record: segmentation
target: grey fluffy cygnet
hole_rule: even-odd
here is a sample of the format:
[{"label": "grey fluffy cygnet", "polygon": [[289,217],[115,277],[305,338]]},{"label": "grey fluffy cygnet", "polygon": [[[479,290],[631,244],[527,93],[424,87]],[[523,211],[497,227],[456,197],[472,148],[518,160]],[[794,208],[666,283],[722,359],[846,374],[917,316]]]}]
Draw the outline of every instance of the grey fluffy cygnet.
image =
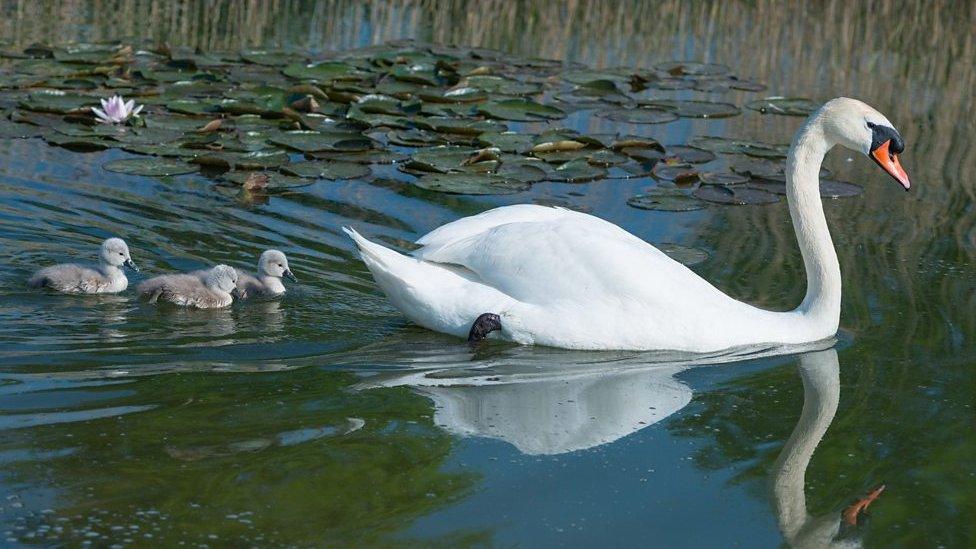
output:
[{"label": "grey fluffy cygnet", "polygon": [[235,269],[226,265],[217,265],[211,269],[202,277],[194,273],[157,276],[138,285],[138,293],[150,303],[156,303],[160,300],[184,307],[209,308],[222,308],[230,305],[237,290],[238,276]]},{"label": "grey fluffy cygnet", "polygon": [[90,266],[74,264],[60,264],[40,269],[29,278],[28,286],[32,288],[49,288],[60,292],[89,294],[104,293],[118,293],[128,288],[128,281],[122,269],[123,265],[138,272],[125,242],[119,238],[109,238],[102,243],[100,251],[99,264]]},{"label": "grey fluffy cygnet", "polygon": [[286,290],[281,277],[285,277],[295,282],[298,280],[290,270],[287,258],[283,252],[271,249],[262,253],[258,262],[258,273],[257,277],[238,271],[238,288],[242,298],[277,296],[283,294]]}]

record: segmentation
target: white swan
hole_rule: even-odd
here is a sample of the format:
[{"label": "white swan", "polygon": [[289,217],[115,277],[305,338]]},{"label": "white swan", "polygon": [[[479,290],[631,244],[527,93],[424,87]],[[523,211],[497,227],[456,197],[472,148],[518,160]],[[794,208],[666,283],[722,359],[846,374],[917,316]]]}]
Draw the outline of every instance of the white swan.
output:
[{"label": "white swan", "polygon": [[564,209],[532,205],[502,207],[444,225],[418,240],[422,247],[408,257],[365,239],[349,227],[345,229],[357,244],[364,262],[390,301],[415,323],[433,330],[477,340],[498,329],[502,337],[515,342],[578,349],[665,349],[704,352],[762,343],[793,344],[820,340],[835,335],[839,323],[841,282],[839,266],[823,212],[819,189],[819,168],[825,154],[835,143],[869,155],[907,190],[911,185],[896,156],[905,148],[900,136],[884,116],[860,101],[840,97],[829,102],[810,117],[795,136],[787,160],[787,199],[807,274],[807,294],[798,308],[788,312],[766,311],[735,300],[659,250],[613,224],[589,215]]}]

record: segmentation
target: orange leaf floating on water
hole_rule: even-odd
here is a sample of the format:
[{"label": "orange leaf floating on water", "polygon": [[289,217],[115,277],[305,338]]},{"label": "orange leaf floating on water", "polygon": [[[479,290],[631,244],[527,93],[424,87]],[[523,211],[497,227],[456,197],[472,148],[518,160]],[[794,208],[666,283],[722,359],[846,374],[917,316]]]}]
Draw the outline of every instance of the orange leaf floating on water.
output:
[{"label": "orange leaf floating on water", "polygon": [[875,501],[881,494],[885,490],[886,486],[882,484],[872,490],[867,494],[848,507],[842,512],[842,516],[845,523],[851,526],[857,526],[859,515],[866,511],[869,505]]}]

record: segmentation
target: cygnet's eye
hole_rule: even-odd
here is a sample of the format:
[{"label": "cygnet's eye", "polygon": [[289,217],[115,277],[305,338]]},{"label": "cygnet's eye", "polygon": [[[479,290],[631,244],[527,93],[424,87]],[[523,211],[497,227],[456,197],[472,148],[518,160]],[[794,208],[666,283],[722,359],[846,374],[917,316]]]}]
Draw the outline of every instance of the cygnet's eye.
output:
[{"label": "cygnet's eye", "polygon": [[120,252],[119,253],[120,256],[124,256],[124,253]]},{"label": "cygnet's eye", "polygon": [[279,267],[283,267],[284,266],[280,263],[276,265]]}]

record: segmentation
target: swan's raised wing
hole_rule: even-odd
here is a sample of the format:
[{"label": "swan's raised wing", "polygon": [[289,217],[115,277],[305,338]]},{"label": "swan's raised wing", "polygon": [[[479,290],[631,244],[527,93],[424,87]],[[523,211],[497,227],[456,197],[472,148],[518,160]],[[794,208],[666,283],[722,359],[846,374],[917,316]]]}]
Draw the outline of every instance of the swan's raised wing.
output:
[{"label": "swan's raised wing", "polygon": [[577,213],[563,208],[527,204],[519,204],[492,209],[477,215],[462,218],[444,225],[432,231],[421,238],[416,242],[429,250],[434,250],[466,238],[480,234],[500,225],[519,222],[529,222],[550,221]]},{"label": "swan's raised wing", "polygon": [[[473,218],[449,231],[450,224],[420,240],[425,246],[415,252],[415,256],[426,261],[462,266],[476,275],[481,281],[522,302],[543,305],[557,305],[561,302],[613,307],[624,302],[662,307],[677,306],[684,310],[706,301],[713,305],[716,298],[729,299],[697,275],[659,250],[611,223],[589,215],[568,210],[530,206],[516,211],[511,207],[486,212],[481,219]],[[536,219],[524,221],[507,221],[532,216]],[[499,225],[490,222],[506,220]]]}]

